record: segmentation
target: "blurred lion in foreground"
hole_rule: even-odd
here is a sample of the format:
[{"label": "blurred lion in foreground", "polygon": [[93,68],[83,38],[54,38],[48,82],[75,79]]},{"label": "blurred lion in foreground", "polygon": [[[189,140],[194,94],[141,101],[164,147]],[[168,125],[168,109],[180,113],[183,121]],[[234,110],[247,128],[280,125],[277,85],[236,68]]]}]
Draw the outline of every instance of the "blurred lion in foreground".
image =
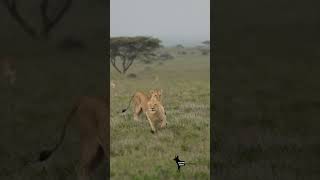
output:
[{"label": "blurred lion in foreground", "polygon": [[80,144],[81,142],[80,151],[80,167],[78,171],[78,180],[89,180],[92,173],[97,167],[104,158],[109,160],[109,123],[108,119],[109,109],[107,102],[107,98],[89,97],[82,97],[76,101],[64,124],[62,132],[60,138],[58,142],[52,149],[41,152],[39,160],[43,161],[49,158],[53,152],[57,150],[62,143],[66,133],[67,126],[74,116],[77,116],[77,121],[80,132]]},{"label": "blurred lion in foreground", "polygon": [[125,112],[129,107],[131,103],[132,100],[134,104],[133,111],[133,119],[138,122],[138,116],[141,114],[142,110],[145,114],[149,123],[151,128],[151,132],[154,133],[156,132],[156,128],[160,123],[160,128],[162,128],[166,127],[167,123],[166,118],[166,113],[162,104],[161,99],[162,94],[162,90],[150,90],[150,95],[146,95],[145,93],[138,91],[132,96],[130,100],[127,108],[122,110],[122,112]]}]

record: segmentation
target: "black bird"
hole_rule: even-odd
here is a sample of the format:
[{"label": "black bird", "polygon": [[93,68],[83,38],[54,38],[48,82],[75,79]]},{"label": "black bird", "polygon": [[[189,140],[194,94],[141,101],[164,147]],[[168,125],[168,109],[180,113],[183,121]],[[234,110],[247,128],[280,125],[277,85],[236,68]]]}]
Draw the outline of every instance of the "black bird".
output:
[{"label": "black bird", "polygon": [[177,165],[178,170],[180,173],[180,168],[181,166],[185,166],[185,161],[183,161],[179,160],[179,156],[177,156],[172,160],[175,160]]}]

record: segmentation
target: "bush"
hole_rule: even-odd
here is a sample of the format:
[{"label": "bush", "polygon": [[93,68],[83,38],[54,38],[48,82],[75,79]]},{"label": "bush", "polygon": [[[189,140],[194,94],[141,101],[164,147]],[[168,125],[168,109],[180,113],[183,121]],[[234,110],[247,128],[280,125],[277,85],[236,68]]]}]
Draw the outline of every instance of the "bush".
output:
[{"label": "bush", "polygon": [[184,51],[178,51],[178,54],[182,55],[186,55],[188,53]]},{"label": "bush", "polygon": [[136,75],[137,74],[131,73],[126,76],[129,78],[136,78],[138,76]]},{"label": "bush", "polygon": [[165,52],[161,54],[160,53],[159,58],[161,60],[167,60],[174,59],[174,56],[167,52]]}]

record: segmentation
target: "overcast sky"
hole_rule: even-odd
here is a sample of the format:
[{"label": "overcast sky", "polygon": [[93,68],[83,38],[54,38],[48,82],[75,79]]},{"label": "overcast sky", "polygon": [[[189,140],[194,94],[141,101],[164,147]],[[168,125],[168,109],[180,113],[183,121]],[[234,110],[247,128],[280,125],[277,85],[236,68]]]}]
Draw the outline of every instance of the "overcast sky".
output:
[{"label": "overcast sky", "polygon": [[111,36],[128,36],[143,35],[152,36],[162,39],[164,45],[174,45],[179,43],[187,45],[194,45],[210,38],[210,0],[110,0],[110,7],[111,13],[110,24]]}]

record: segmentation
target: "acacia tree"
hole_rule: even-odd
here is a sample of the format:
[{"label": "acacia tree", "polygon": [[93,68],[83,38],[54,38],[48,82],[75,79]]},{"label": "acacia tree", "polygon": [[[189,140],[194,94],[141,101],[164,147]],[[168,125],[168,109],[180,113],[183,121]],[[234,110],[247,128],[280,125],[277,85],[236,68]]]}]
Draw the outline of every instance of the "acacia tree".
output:
[{"label": "acacia tree", "polygon": [[[119,73],[124,74],[126,73],[136,59],[147,59],[153,56],[155,56],[154,55],[153,51],[162,46],[160,45],[161,41],[159,39],[150,37],[140,36],[136,36],[138,37],[116,37],[110,38],[110,60],[112,65]],[[121,65],[120,64],[116,62],[119,61]]]}]

